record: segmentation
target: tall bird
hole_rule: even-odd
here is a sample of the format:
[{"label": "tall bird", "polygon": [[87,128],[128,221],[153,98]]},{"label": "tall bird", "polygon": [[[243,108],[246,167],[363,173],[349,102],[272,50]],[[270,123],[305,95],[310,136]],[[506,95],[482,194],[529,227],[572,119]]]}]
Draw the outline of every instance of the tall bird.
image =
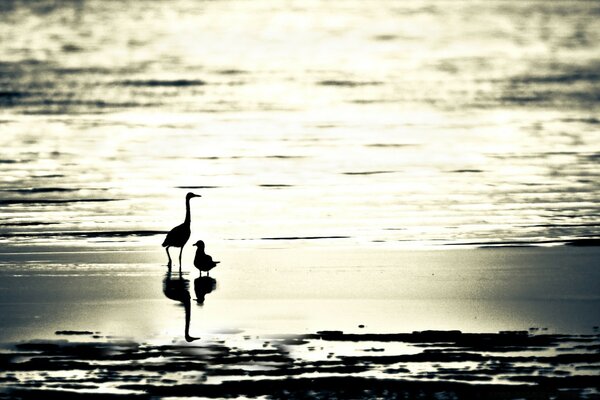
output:
[{"label": "tall bird", "polygon": [[168,233],[162,245],[166,250],[168,257],[168,267],[170,268],[172,263],[169,251],[169,247],[180,247],[179,262],[179,266],[181,270],[181,261],[183,248],[187,242],[191,233],[190,225],[191,221],[190,208],[190,200],[195,197],[202,197],[199,195],[189,192],[186,196],[186,214],[184,222],[182,224],[175,227]]}]

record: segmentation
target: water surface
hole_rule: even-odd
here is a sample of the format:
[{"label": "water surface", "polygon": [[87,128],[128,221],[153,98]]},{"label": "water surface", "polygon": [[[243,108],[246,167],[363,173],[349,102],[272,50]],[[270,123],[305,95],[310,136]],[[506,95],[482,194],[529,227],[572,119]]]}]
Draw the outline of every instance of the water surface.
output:
[{"label": "water surface", "polygon": [[[598,236],[599,126],[598,116],[600,4],[590,1],[413,1],[409,2],[311,1],[175,1],[107,2],[90,0],[59,3],[16,1],[4,4],[0,21],[0,88],[1,120],[0,241],[4,245],[138,241],[148,232],[168,230],[183,214],[183,195],[191,189],[205,196],[194,204],[194,233],[206,240],[252,241],[251,246],[284,238],[276,244],[292,246],[295,238],[326,238],[352,246],[416,247],[466,243],[555,242]],[[131,232],[123,236],[105,233],[118,231]]]}]

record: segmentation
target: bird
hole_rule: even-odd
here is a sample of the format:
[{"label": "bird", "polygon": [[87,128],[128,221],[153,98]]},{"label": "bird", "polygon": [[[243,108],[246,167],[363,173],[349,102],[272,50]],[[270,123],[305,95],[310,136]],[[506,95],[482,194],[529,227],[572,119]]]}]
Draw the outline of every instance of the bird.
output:
[{"label": "bird", "polygon": [[202,271],[206,271],[208,276],[210,270],[216,266],[220,261],[213,261],[212,256],[205,254],[205,245],[203,241],[199,240],[192,246],[197,246],[197,248],[194,260],[194,264],[196,268],[200,271],[200,275],[202,275]]},{"label": "bird", "polygon": [[183,248],[189,239],[191,232],[190,225],[191,221],[190,208],[190,200],[195,197],[202,197],[199,195],[189,192],[186,196],[186,212],[185,219],[183,223],[173,228],[167,235],[162,245],[166,250],[168,258],[168,267],[170,268],[172,263],[169,251],[169,247],[180,247],[179,262],[179,266],[181,270],[181,261]]}]

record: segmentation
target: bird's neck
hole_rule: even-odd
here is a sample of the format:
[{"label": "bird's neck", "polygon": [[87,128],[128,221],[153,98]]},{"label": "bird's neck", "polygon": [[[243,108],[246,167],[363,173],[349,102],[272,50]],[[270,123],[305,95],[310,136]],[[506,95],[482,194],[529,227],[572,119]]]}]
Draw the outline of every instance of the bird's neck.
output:
[{"label": "bird's neck", "polygon": [[190,209],[190,199],[186,199],[186,212],[184,224],[188,224],[189,225],[191,220]]}]

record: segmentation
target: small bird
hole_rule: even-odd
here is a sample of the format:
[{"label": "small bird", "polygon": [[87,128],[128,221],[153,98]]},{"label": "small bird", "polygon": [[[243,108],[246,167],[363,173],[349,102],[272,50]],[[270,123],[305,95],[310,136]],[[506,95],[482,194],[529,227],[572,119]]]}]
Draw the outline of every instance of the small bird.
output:
[{"label": "small bird", "polygon": [[205,254],[205,245],[203,241],[199,240],[192,246],[197,246],[197,248],[194,260],[194,264],[196,268],[200,271],[200,275],[202,275],[202,271],[206,271],[208,276],[210,270],[216,266],[220,261],[213,261],[212,256]]},{"label": "small bird", "polygon": [[175,227],[168,233],[162,245],[166,250],[168,257],[168,267],[170,268],[172,263],[169,251],[169,247],[180,247],[179,262],[179,266],[181,270],[181,260],[183,248],[189,239],[191,232],[190,225],[191,221],[190,210],[190,200],[195,197],[202,197],[199,195],[189,192],[186,196],[186,213],[184,222],[182,224]]}]

